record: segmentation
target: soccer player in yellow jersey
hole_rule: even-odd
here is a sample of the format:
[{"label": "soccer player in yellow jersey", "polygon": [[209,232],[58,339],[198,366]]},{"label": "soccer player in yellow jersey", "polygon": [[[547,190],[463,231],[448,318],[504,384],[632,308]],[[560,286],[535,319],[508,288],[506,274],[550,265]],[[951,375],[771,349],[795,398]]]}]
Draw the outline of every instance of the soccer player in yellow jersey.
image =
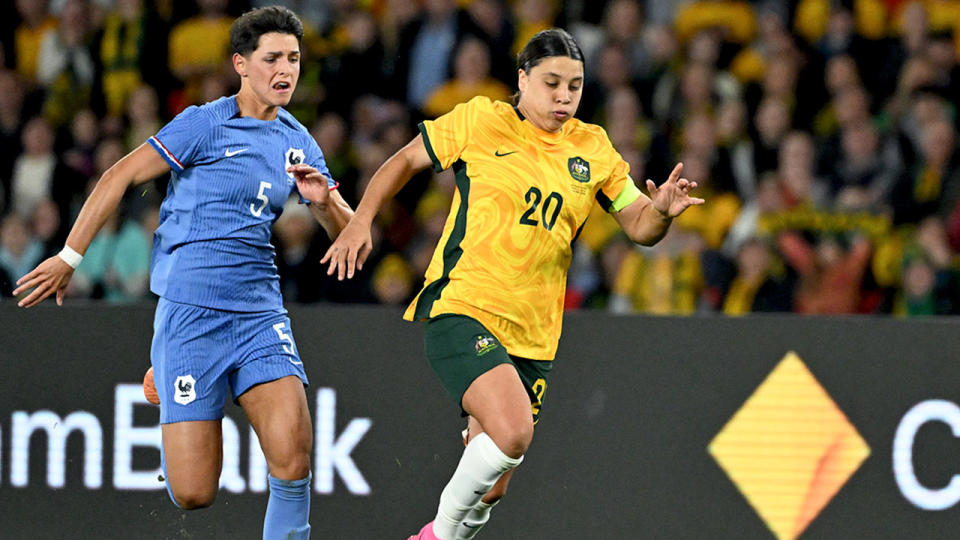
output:
[{"label": "soccer player in yellow jersey", "polygon": [[680,163],[660,187],[647,179],[648,198],[632,183],[628,166],[614,148],[602,128],[573,119],[581,97],[584,73],[583,54],[570,34],[557,28],[535,34],[518,56],[518,96],[516,106],[477,97],[433,121],[422,122],[418,136],[384,163],[373,177],[354,216],[321,261],[340,279],[351,278],[372,250],[370,227],[376,212],[417,172],[432,164],[436,171],[454,167],[457,189],[444,231],[427,272],[425,286],[406,312],[405,319],[426,321],[424,349],[435,372],[468,419],[464,452],[455,473],[441,494],[437,516],[412,539],[471,539],[489,518],[490,508],[503,496],[513,469],[519,465],[531,441],[561,331],[564,289],[574,241],[595,200],[614,216],[627,235],[638,244],[651,245],[663,237],[672,219],[703,200],[689,195],[697,184],[680,177]]}]

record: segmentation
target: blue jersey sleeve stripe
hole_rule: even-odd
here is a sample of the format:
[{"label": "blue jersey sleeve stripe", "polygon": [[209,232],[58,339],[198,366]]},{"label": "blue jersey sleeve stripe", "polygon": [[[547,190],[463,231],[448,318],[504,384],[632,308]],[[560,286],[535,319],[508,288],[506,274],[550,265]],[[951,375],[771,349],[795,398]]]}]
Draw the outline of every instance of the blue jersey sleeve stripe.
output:
[{"label": "blue jersey sleeve stripe", "polygon": [[168,163],[175,171],[181,172],[184,170],[184,166],[180,162],[163,144],[160,140],[154,136],[147,140],[154,148]]}]

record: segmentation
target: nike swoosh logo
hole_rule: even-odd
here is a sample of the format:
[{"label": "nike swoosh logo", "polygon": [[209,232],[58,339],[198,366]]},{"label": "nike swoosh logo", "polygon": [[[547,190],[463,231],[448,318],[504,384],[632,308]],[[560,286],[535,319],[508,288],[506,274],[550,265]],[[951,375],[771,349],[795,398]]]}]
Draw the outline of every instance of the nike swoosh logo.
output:
[{"label": "nike swoosh logo", "polygon": [[229,148],[225,150],[225,156],[227,157],[231,157],[240,153],[244,152],[248,150],[248,148],[243,148],[235,151],[231,151]]},{"label": "nike swoosh logo", "polygon": [[478,529],[482,527],[482,525],[476,525],[466,522],[462,522],[463,525],[468,528],[473,529]]},{"label": "nike swoosh logo", "polygon": [[517,152],[518,151],[513,151],[504,153],[500,153],[498,149],[496,152],[495,150],[495,156],[500,157],[508,156],[509,155]]}]

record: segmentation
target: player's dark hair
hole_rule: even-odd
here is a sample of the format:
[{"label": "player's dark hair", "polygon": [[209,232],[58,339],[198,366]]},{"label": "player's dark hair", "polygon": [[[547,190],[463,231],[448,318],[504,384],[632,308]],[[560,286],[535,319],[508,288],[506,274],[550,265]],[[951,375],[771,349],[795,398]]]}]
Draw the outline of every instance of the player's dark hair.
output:
[{"label": "player's dark hair", "polygon": [[[529,75],[530,70],[547,58],[560,56],[567,57],[585,63],[583,54],[579,46],[571,34],[561,28],[551,28],[537,33],[530,39],[518,55],[517,63],[519,68]],[[514,105],[519,104],[520,92],[518,91],[511,96],[511,100]]]},{"label": "player's dark hair", "polygon": [[551,28],[537,33],[530,39],[518,55],[518,67],[527,73],[546,58],[561,56],[584,62],[584,56],[579,46],[571,34],[561,28]]},{"label": "player's dark hair", "polygon": [[260,37],[264,34],[273,32],[294,35],[300,44],[304,33],[303,26],[297,15],[286,7],[278,6],[270,6],[252,10],[245,13],[233,22],[230,29],[230,43],[233,52],[246,56],[255,50],[258,46]]}]

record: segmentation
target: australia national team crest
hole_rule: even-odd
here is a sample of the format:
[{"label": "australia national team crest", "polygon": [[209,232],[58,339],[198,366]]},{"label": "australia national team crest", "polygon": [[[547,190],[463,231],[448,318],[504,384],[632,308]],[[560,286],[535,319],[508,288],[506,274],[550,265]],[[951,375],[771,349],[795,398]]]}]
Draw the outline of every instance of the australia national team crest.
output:
[{"label": "australia national team crest", "polygon": [[[305,159],[305,155],[303,149],[293,148],[289,148],[285,153],[285,161],[284,170],[290,166],[303,163]],[[291,181],[295,178],[292,173],[286,172],[291,180]]]},{"label": "australia national team crest", "polygon": [[493,336],[485,336],[481,335],[477,336],[475,346],[474,346],[477,356],[482,356],[493,350],[495,350],[499,345]]},{"label": "australia national team crest", "polygon": [[569,158],[568,163],[568,169],[570,174],[573,179],[579,182],[586,183],[590,181],[590,166],[589,162],[578,156]]}]

